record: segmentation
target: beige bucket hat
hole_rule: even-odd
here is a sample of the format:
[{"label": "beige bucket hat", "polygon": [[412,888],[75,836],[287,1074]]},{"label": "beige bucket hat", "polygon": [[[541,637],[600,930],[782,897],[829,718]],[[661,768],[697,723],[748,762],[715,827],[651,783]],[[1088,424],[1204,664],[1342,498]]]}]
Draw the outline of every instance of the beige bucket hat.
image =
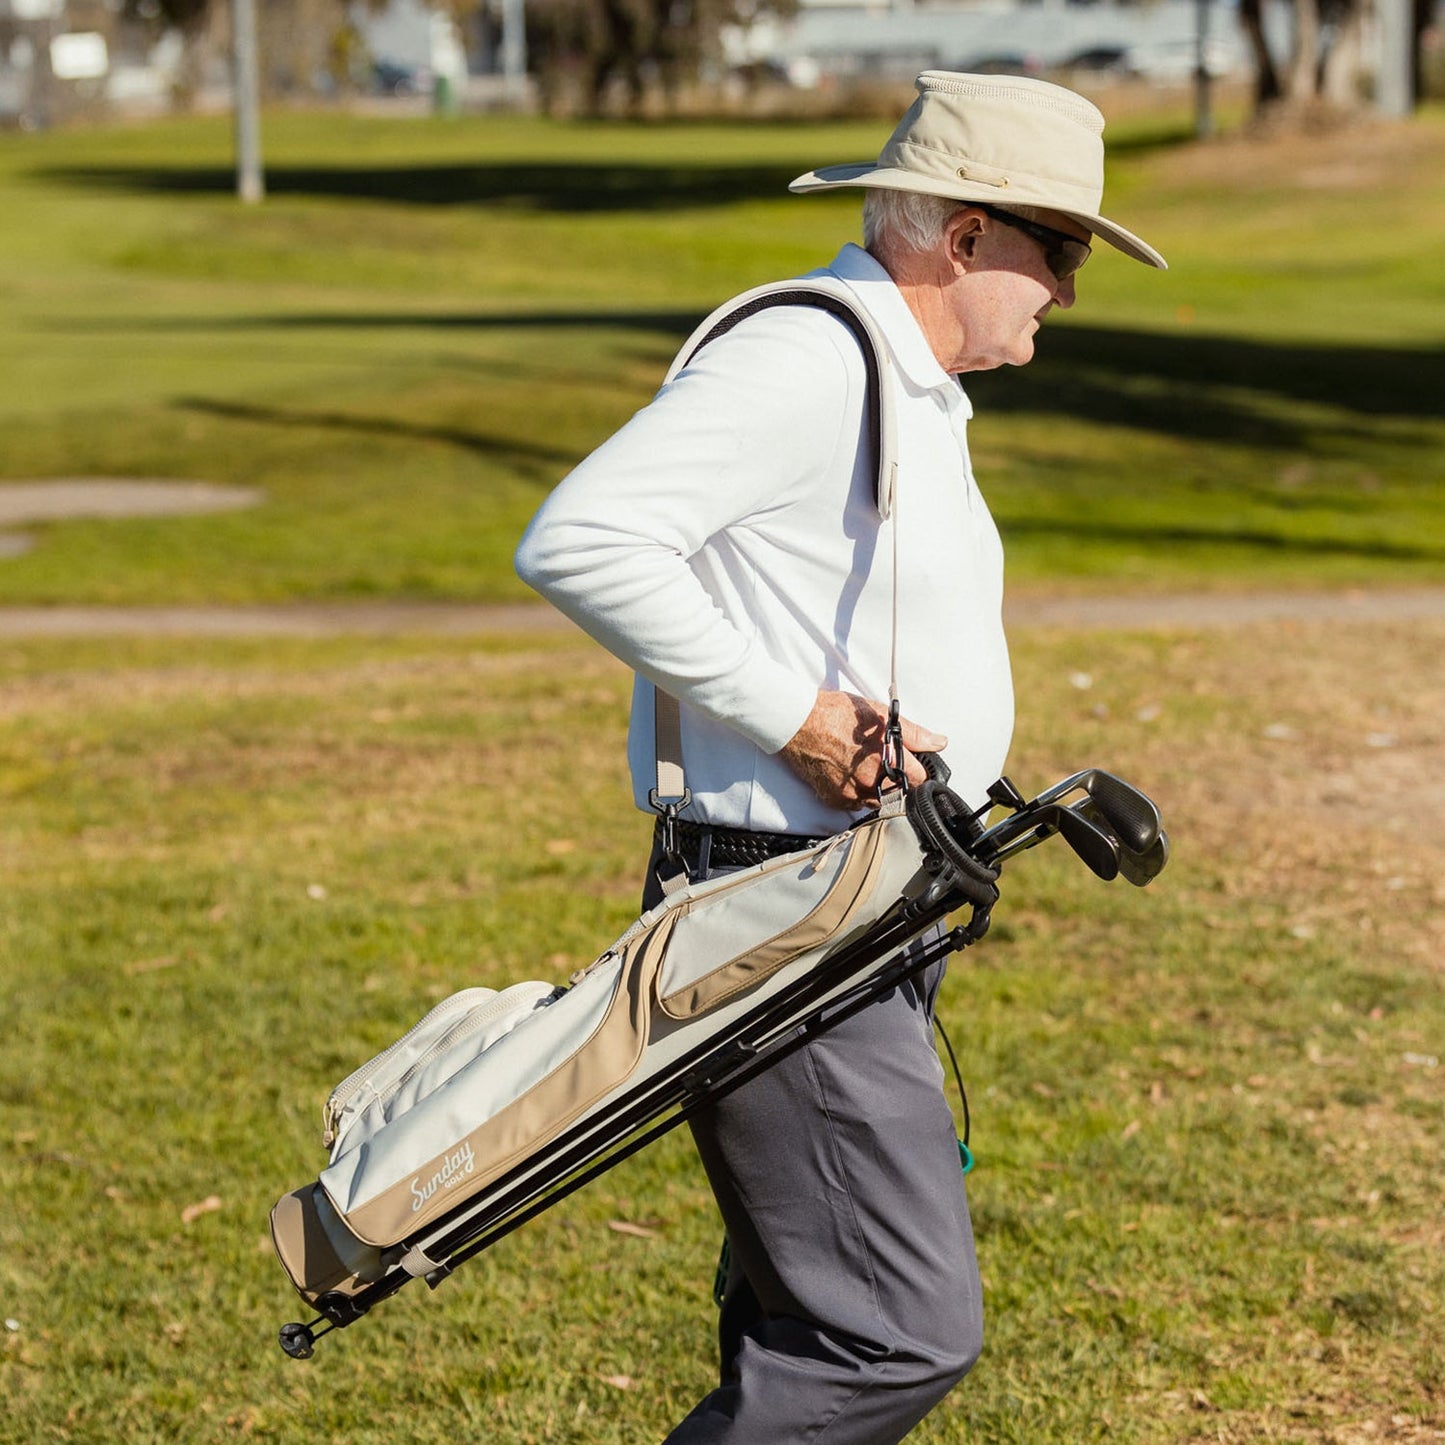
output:
[{"label": "beige bucket hat", "polygon": [[1039,207],[1067,215],[1128,256],[1162,270],[1167,264],[1161,254],[1133,233],[1098,214],[1103,192],[1103,116],[1091,102],[1066,88],[1032,78],[928,71],[915,80],[918,96],[875,161],[825,167],[800,176],[789,185],[793,192],[808,192],[850,185],[917,192],[986,203],[1010,209]]}]

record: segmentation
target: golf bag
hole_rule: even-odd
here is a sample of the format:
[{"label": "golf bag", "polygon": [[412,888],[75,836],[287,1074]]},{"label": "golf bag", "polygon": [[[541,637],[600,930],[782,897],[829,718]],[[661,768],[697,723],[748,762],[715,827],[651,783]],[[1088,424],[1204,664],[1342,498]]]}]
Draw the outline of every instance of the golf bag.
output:
[{"label": "golf bag", "polygon": [[[1120,780],[1100,771],[1077,774],[1028,803],[1003,779],[990,794],[1013,814],[987,830],[946,784],[941,764],[931,759],[932,781],[890,797],[877,814],[820,843],[742,871],[674,890],[564,986],[526,982],[501,991],[470,989],[441,1003],[401,1040],[337,1086],[324,1109],[330,1161],[317,1180],[281,1198],[271,1215],[274,1246],[296,1290],[322,1317],[282,1328],[286,1353],[304,1358],[327,1330],[349,1324],[417,1276],[434,1287],[460,1264],[554,1202],[938,959],[983,937],[997,893],[994,883],[1002,860],[1058,831],[1099,875],[1146,883],[1165,865],[1168,845],[1152,802]],[[964,906],[968,922],[905,954],[903,947]]]}]

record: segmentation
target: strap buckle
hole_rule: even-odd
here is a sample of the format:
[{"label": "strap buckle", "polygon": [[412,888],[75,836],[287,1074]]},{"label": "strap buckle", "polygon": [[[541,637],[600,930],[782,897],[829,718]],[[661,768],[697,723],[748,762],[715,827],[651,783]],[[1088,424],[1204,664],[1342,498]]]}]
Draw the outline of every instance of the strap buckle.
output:
[{"label": "strap buckle", "polygon": [[662,844],[664,857],[671,865],[680,862],[680,851],[678,843],[678,824],[680,812],[692,803],[691,789],[684,787],[682,794],[663,799],[656,788],[649,790],[648,797],[649,806],[660,815],[662,822]]},{"label": "strap buckle", "polygon": [[899,699],[895,696],[890,703],[888,719],[884,733],[882,748],[882,769],[885,780],[906,792],[907,784],[904,768],[905,751],[902,736],[900,706]]}]

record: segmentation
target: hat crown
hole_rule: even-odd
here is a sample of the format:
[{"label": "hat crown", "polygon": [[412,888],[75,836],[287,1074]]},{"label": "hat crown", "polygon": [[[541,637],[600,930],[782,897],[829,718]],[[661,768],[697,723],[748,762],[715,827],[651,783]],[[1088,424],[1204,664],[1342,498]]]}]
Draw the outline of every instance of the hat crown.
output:
[{"label": "hat crown", "polygon": [[927,71],[916,79],[918,96],[881,151],[877,164],[932,178],[941,184],[963,183],[997,189],[1000,201],[1066,210],[1097,210],[1103,196],[1103,116],[1090,101],[1062,87],[1027,77],[980,75]]},{"label": "hat crown", "polygon": [[1051,110],[1101,136],[1104,129],[1104,117],[1095,105],[1085,97],[1060,85],[1030,77],[1011,75],[990,75],[931,70],[921,73],[914,82],[919,95],[914,108],[928,95],[949,96],[981,102],[990,102]]}]

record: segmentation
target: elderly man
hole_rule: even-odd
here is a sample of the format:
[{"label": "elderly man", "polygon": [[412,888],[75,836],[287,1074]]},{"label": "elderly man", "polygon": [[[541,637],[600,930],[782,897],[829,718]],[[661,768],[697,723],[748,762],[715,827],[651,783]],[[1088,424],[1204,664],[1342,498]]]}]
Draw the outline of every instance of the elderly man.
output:
[{"label": "elderly man", "polygon": [[[793,181],[793,191],[864,186],[864,249],[849,244],[817,278],[864,310],[886,343],[897,436],[896,506],[886,519],[876,506],[866,361],[854,332],[829,311],[793,304],[752,314],[698,351],[654,400],[562,482],[536,516],[516,555],[520,574],[637,673],[629,754],[640,807],[655,782],[654,688],[678,699],[689,796],[673,848],[694,878],[745,864],[846,827],[878,799],[890,679],[898,678],[906,778],[923,777],[915,752],[942,751],[961,795],[978,805],[1005,762],[1014,712],[1001,619],[1001,543],[970,465],[966,428],[972,411],[956,373],[1029,362],[1044,318],[1075,303],[1075,276],[1096,238],[1153,267],[1165,264],[1150,246],[1102,215],[1102,117],[1083,97],[1034,79],[927,72],[917,80],[918,97],[875,162],[824,168]],[[722,1381],[668,1437],[673,1444],[820,1441],[874,1445],[900,1440],[972,1366],[982,1344],[980,1289],[963,1181],[930,1025],[941,965],[811,1044],[698,1117],[692,1129],[731,1242],[721,1322]],[[658,898],[660,827],[645,897]]]}]

